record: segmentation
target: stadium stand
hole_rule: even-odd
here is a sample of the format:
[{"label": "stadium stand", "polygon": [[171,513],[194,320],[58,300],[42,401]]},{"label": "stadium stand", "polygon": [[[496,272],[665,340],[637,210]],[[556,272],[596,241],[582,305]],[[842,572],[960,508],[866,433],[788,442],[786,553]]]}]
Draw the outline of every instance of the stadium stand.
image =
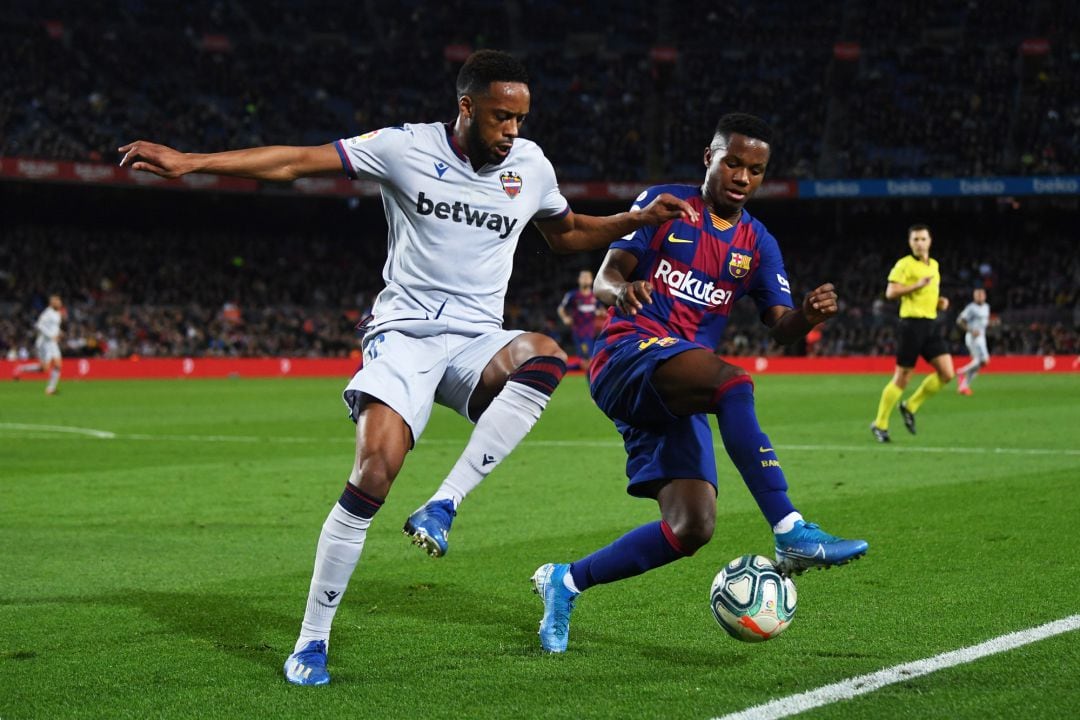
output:
[{"label": "stadium stand", "polygon": [[[734,109],[760,113],[779,131],[770,178],[928,178],[1080,174],[1079,5],[1037,0],[1020,17],[1002,3],[783,2],[779,0],[726,5],[700,0],[623,0],[619,12],[582,0],[405,0],[395,3],[306,0],[80,3],[19,0],[0,17],[0,156],[115,163],[115,147],[138,136],[205,151],[273,143],[316,144],[393,123],[450,119],[456,68],[472,47],[504,47],[526,56],[535,102],[525,133],[542,144],[562,179],[634,182],[700,179],[702,151],[718,115]],[[59,189],[9,181],[0,184],[4,224],[0,258],[0,353],[14,358],[29,352],[31,319],[49,291],[69,299],[68,355],[347,355],[356,351],[355,326],[380,286],[384,227],[376,200],[255,197],[110,189]],[[975,284],[986,285],[999,323],[990,331],[994,353],[1076,353],[1080,308],[1074,197],[1022,202],[1010,198],[945,201],[754,202],[749,210],[765,220],[781,242],[798,294],[820,280],[833,280],[842,288],[845,311],[805,345],[784,352],[887,355],[893,352],[895,309],[880,298],[888,268],[903,250],[903,228],[930,214],[954,312]],[[531,233],[522,242],[507,304],[507,326],[543,330],[563,339],[553,309],[581,266],[598,267],[601,257],[556,258]],[[778,354],[748,306],[739,306],[725,351],[733,355]],[[109,207],[146,207],[132,226]],[[371,237],[358,242],[351,230],[359,223]],[[580,208],[611,213],[625,204]]]}]

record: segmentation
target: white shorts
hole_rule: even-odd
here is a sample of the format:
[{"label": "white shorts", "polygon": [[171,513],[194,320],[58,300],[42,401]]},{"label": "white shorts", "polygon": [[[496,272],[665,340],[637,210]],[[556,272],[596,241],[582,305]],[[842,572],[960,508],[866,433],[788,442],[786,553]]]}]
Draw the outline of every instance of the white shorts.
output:
[{"label": "white shorts", "polygon": [[414,443],[419,439],[428,421],[435,402],[450,408],[473,422],[468,413],[468,404],[486,366],[495,354],[524,331],[500,330],[473,335],[447,331],[440,334],[415,335],[402,330],[387,330],[371,332],[363,339],[363,365],[347,385],[343,398],[355,423],[364,405],[364,395],[369,395],[386,404],[402,417],[411,429]]},{"label": "white shorts", "polygon": [[61,360],[61,354],[58,342],[40,336],[36,341],[35,346],[36,354],[39,360],[42,364],[46,364],[54,360]]},{"label": "white shorts", "polygon": [[987,346],[985,332],[974,338],[971,333],[965,333],[965,343],[968,349],[971,359],[983,364],[987,363],[990,357]]}]

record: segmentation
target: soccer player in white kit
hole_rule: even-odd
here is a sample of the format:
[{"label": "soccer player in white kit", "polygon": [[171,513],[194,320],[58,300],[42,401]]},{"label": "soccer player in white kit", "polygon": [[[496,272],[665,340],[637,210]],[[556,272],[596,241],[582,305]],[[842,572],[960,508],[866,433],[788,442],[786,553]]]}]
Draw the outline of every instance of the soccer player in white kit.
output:
[{"label": "soccer player in white kit", "polygon": [[40,314],[34,326],[36,331],[35,352],[39,361],[16,366],[14,370],[14,379],[18,380],[24,372],[49,372],[49,377],[45,390],[46,395],[54,395],[57,391],[58,382],[61,376],[62,358],[59,343],[61,332],[63,303],[60,295],[50,295],[48,306]]},{"label": "soccer player in white kit", "polygon": [[973,290],[973,300],[961,311],[956,322],[965,332],[965,342],[970,355],[970,361],[956,371],[959,376],[958,393],[969,396],[973,394],[970,385],[981,368],[990,363],[990,358],[986,341],[986,332],[990,319],[990,310],[985,289],[977,288]]},{"label": "soccer player in white kit", "polygon": [[363,340],[363,364],[343,393],[356,427],[356,459],[345,489],[322,526],[301,634],[283,669],[288,681],[302,686],[329,683],[326,661],[331,622],[362,551],[369,525],[428,420],[434,401],[452,408],[477,424],[462,455],[434,497],[407,520],[405,530],[435,557],[446,552],[446,534],[458,504],[518,443],[532,427],[564,373],[566,357],[555,341],[544,334],[502,330],[503,305],[518,237],[526,224],[533,221],[556,253],[597,249],[645,225],[658,225],[676,217],[699,219],[688,203],[665,194],[643,209],[605,217],[574,214],[559,190],[551,164],[536,144],[517,136],[530,107],[529,81],[523,65],[507,53],[480,50],[465,62],[457,79],[458,114],[454,123],[406,124],[315,147],[275,146],[208,154],[187,154],[142,140],[123,146],[121,165],[167,177],[198,171],[276,181],[335,172],[379,182],[389,229],[387,260],[382,273],[386,287],[378,296]]}]

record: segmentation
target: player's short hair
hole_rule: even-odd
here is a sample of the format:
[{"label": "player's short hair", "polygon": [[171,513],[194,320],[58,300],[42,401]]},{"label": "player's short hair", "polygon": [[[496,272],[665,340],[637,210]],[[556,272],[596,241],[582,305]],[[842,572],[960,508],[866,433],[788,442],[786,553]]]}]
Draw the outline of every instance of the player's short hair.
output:
[{"label": "player's short hair", "polygon": [[456,81],[457,97],[486,92],[492,82],[517,82],[528,84],[529,80],[525,67],[519,60],[508,53],[495,50],[481,50],[470,55],[461,68]]},{"label": "player's short hair", "polygon": [[928,225],[924,223],[916,223],[911,225],[908,229],[908,238],[913,232],[926,230],[924,231],[930,232],[930,229]]},{"label": "player's short hair", "polygon": [[746,113],[729,113],[724,115],[719,119],[713,136],[714,142],[717,137],[722,137],[726,140],[730,140],[731,135],[737,133],[747,137],[759,140],[771,146],[774,138],[774,131],[766,122],[757,116]]}]

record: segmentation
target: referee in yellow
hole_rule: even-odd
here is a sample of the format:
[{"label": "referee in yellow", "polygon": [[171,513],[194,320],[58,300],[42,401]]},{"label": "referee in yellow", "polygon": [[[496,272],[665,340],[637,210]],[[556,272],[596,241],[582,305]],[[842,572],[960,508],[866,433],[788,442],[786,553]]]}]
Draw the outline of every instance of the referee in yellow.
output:
[{"label": "referee in yellow", "polygon": [[889,273],[885,297],[890,300],[900,299],[900,328],[895,371],[893,376],[882,392],[876,417],[870,428],[877,442],[890,442],[888,427],[890,414],[906,388],[919,356],[928,361],[935,371],[927,376],[906,402],[900,402],[899,407],[906,428],[912,435],[916,433],[915,414],[926,400],[937,392],[955,376],[953,362],[944,339],[934,326],[937,312],[948,310],[948,298],[940,296],[940,275],[938,262],[929,256],[932,239],[928,225],[916,224],[909,227],[908,238],[911,254],[900,259]]}]

